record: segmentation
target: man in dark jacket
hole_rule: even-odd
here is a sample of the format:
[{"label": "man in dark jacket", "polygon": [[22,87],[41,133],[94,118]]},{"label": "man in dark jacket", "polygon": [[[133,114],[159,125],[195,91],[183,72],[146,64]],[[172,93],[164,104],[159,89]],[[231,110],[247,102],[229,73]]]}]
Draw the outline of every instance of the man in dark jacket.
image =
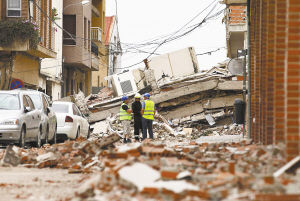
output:
[{"label": "man in dark jacket", "polygon": [[142,133],[142,117],[141,113],[142,105],[140,101],[141,96],[138,92],[135,96],[135,100],[132,104],[132,111],[134,115],[134,136],[136,141],[139,141],[140,139],[139,134],[140,136],[140,129]]}]

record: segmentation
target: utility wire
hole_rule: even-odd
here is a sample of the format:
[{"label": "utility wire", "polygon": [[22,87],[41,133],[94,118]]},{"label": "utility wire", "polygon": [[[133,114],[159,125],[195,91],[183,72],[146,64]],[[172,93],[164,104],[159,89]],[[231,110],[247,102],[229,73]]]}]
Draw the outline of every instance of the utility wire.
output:
[{"label": "utility wire", "polygon": [[[211,16],[209,16],[215,9],[217,5],[216,3],[213,7],[200,23],[196,24],[197,25],[192,26],[192,28],[184,33],[178,36],[172,37],[175,35],[188,25],[194,18],[187,23],[182,27],[158,45],[146,58],[147,59],[155,53],[158,49],[160,47],[164,44],[168,42],[170,42],[183,37],[190,33],[196,29],[209,20],[216,16],[220,15],[223,11],[223,9],[220,11],[219,11]],[[121,69],[126,69],[135,66],[145,61],[143,60],[141,61],[126,67],[118,68]],[[216,2],[217,1],[214,1],[197,15],[198,16],[208,9],[212,4]]]},{"label": "utility wire", "polygon": [[218,51],[222,49],[225,49],[225,47],[221,47],[215,50],[210,51],[202,53],[196,54],[196,56],[207,55],[205,54],[211,55],[213,53]]}]

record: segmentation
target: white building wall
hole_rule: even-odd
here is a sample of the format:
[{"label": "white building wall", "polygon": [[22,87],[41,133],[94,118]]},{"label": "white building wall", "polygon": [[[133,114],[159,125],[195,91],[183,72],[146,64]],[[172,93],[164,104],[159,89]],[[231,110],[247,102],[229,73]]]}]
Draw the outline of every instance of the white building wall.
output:
[{"label": "white building wall", "polygon": [[[55,33],[55,52],[57,53],[57,57],[52,59],[43,59],[41,62],[41,74],[42,74],[48,77],[47,79],[52,81],[52,95],[53,100],[56,100],[61,98],[61,93],[62,67],[62,62],[63,32],[58,26],[53,23],[53,28],[52,28]],[[52,0],[52,8],[56,8],[57,10],[57,14],[59,14],[55,17],[60,18],[54,21],[61,27],[63,27],[63,1],[61,0]],[[59,95],[60,97],[58,97],[58,93]]]},{"label": "white building wall", "polygon": [[191,75],[198,72],[199,68],[198,67],[198,63],[195,52],[194,48],[190,47],[188,48],[182,49],[177,51],[158,56],[152,58],[149,62],[149,67],[154,70],[154,73],[156,81],[158,81],[162,78],[163,74],[170,77],[171,78],[177,78],[179,77]]},{"label": "white building wall", "polygon": [[[118,44],[120,41],[116,20],[115,19],[112,25],[110,40],[109,48],[110,52],[109,59],[109,75],[121,73],[124,70],[120,69],[121,67],[121,57],[122,57],[121,53],[121,49],[118,45]],[[114,57],[116,57],[115,64],[114,63]]]}]

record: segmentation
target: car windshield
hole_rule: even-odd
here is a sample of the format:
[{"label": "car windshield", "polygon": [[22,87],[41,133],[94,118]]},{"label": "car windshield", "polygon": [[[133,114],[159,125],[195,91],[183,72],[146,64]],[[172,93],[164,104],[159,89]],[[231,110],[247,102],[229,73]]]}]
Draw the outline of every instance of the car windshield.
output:
[{"label": "car windshield", "polygon": [[19,98],[17,94],[2,94],[4,93],[0,94],[0,109],[5,110],[19,110],[20,108]]},{"label": "car windshield", "polygon": [[69,113],[69,106],[64,104],[53,104],[52,107],[54,111],[54,112],[59,113]]},{"label": "car windshield", "polygon": [[32,100],[34,104],[35,108],[39,109],[38,110],[42,109],[42,101],[40,95],[36,94],[30,94],[29,96]]}]

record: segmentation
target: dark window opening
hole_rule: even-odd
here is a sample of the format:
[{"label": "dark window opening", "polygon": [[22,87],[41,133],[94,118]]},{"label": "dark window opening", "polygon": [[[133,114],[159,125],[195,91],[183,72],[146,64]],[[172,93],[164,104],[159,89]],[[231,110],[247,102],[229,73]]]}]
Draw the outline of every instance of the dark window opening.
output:
[{"label": "dark window opening", "polygon": [[63,36],[64,40],[63,41],[64,45],[76,45],[76,15],[64,15],[63,22],[63,26],[66,31],[63,32]]}]

